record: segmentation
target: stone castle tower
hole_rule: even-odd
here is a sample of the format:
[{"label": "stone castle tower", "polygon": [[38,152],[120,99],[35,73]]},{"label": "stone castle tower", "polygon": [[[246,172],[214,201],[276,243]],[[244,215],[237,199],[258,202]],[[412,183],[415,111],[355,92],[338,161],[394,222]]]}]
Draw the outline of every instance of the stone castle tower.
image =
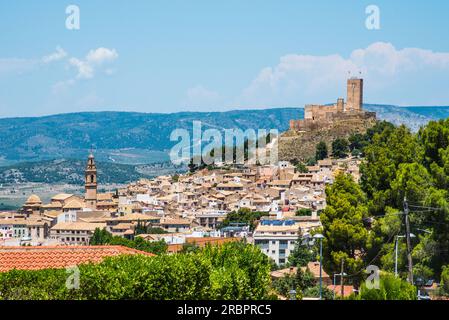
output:
[{"label": "stone castle tower", "polygon": [[96,209],[97,197],[97,171],[94,157],[92,153],[90,153],[87,164],[85,172],[85,201],[87,206],[92,209]]},{"label": "stone castle tower", "polygon": [[314,131],[332,127],[336,124],[340,124],[346,121],[359,120],[357,121],[376,120],[376,114],[372,112],[363,111],[363,79],[359,78],[351,78],[347,80],[347,101],[345,102],[343,98],[339,98],[336,103],[329,105],[322,105],[310,104],[305,106],[304,111],[304,119],[290,120],[290,130],[297,131]]},{"label": "stone castle tower", "polygon": [[346,110],[344,111],[361,111],[363,106],[363,79],[353,78],[347,80],[347,99]]}]

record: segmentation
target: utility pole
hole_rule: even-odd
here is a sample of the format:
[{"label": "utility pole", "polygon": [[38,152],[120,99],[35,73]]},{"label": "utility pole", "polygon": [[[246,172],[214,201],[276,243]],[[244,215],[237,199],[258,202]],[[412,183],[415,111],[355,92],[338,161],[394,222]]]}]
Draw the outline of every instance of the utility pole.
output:
[{"label": "utility pole", "polygon": [[344,273],[344,259],[342,259],[341,262],[341,297],[342,301],[344,297],[344,275],[343,277]]},{"label": "utility pole", "polygon": [[410,282],[413,286],[413,265],[412,261],[411,242],[410,230],[409,215],[409,210],[407,200],[405,196],[404,199],[404,213],[405,217],[406,235],[407,254],[408,264],[408,269],[409,273],[408,278],[409,284]]}]

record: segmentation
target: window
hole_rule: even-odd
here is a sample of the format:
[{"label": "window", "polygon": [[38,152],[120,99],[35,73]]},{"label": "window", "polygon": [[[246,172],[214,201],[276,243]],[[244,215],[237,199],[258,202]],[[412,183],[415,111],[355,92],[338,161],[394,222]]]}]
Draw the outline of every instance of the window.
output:
[{"label": "window", "polygon": [[279,259],[279,264],[284,264],[285,263],[285,259]]}]

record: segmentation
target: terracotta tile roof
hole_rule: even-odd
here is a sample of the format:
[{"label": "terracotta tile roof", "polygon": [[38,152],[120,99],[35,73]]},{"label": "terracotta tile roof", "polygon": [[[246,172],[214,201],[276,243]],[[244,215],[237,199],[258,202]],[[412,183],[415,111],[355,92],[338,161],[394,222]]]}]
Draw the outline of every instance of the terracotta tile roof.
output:
[{"label": "terracotta tile roof", "polygon": [[26,270],[36,270],[54,268],[64,268],[90,262],[96,263],[101,262],[104,258],[124,254],[142,254],[150,256],[154,256],[153,254],[121,246],[44,246],[42,247],[0,247],[0,272],[5,272],[13,269]]},{"label": "terracotta tile roof", "polygon": [[[351,285],[344,285],[343,287],[343,291],[344,297],[347,297],[354,293],[354,287]],[[341,285],[336,285],[334,288],[334,285],[328,285],[328,289],[334,292],[337,296],[341,296]]]},{"label": "terracotta tile roof", "polygon": [[[315,278],[319,278],[320,270],[320,263],[318,262],[309,262],[306,268],[302,268],[305,269],[307,269],[308,268],[310,272],[314,275]],[[329,276],[323,269],[322,271],[322,277],[325,278],[329,278]]]},{"label": "terracotta tile roof", "polygon": [[62,208],[62,204],[59,202],[51,202],[51,203],[43,205],[41,208],[46,209],[58,208]]},{"label": "terracotta tile roof", "polygon": [[50,229],[53,230],[57,230],[84,231],[95,231],[96,228],[102,229],[106,227],[106,223],[98,223],[78,222],[60,222],[55,225]]},{"label": "terracotta tile roof", "polygon": [[290,267],[292,268],[287,268],[279,270],[273,271],[270,274],[272,278],[277,279],[282,278],[288,275],[293,276],[295,276],[297,272],[297,267]]}]

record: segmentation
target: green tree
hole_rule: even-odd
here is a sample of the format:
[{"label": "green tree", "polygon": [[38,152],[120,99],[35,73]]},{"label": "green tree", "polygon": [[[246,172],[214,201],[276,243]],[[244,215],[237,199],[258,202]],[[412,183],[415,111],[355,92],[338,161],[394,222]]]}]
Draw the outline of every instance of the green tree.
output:
[{"label": "green tree", "polygon": [[101,229],[100,228],[96,228],[90,241],[90,245],[102,245],[107,244],[111,241],[112,237],[112,236],[105,228]]},{"label": "green tree", "polygon": [[261,217],[270,215],[266,212],[253,212],[251,209],[247,208],[241,208],[237,211],[235,211],[228,213],[221,226],[222,227],[226,227],[230,225],[232,223],[240,223],[244,224],[249,225],[251,230],[253,230],[256,226],[255,222],[261,219]]},{"label": "green tree", "polygon": [[350,152],[351,151],[352,152],[355,150],[359,150],[359,153],[365,147],[367,143],[366,136],[360,133],[354,133],[356,134],[352,134],[348,139]]},{"label": "green tree", "polygon": [[272,286],[276,291],[279,294],[285,297],[290,297],[290,290],[296,290],[302,296],[302,292],[315,285],[315,280],[313,275],[307,268],[304,272],[301,268],[298,268],[296,274],[292,275],[288,274],[281,278],[277,279],[273,281]]},{"label": "green tree", "polygon": [[367,212],[366,197],[359,185],[355,183],[351,175],[341,173],[335,177],[334,184],[326,189],[327,206],[321,214],[320,218],[323,226],[323,248],[324,264],[326,269],[333,273],[339,272],[341,261],[344,260],[346,272],[349,274],[359,274],[363,265],[363,260],[368,239],[368,232],[363,223],[363,219],[367,217]]},{"label": "green tree", "polygon": [[404,126],[396,127],[385,126],[384,130],[380,133],[375,133],[370,144],[364,148],[365,160],[360,166],[361,178],[360,184],[370,200],[370,213],[377,215],[385,214],[384,210],[388,206],[394,207],[397,201],[393,200],[391,193],[391,183],[396,177],[396,173],[400,164],[419,162],[422,154],[421,149],[414,135]]},{"label": "green tree", "polygon": [[147,230],[147,234],[166,234],[169,232],[163,229],[164,228],[157,227],[148,227]]},{"label": "green tree", "polygon": [[186,254],[184,253],[188,253],[197,252],[199,249],[198,245],[195,243],[184,243],[180,252]]},{"label": "green tree", "polygon": [[[305,290],[304,291],[303,295],[305,296],[303,297],[318,298],[319,298],[319,294],[320,290],[319,285],[315,285],[317,286],[310,287]],[[324,300],[333,300],[333,292],[327,288],[323,286],[322,291],[322,296]]]},{"label": "green tree", "polygon": [[336,138],[332,143],[332,153],[333,157],[338,158],[346,158],[349,150],[349,144],[347,140],[343,138]]},{"label": "green tree", "polygon": [[298,216],[312,216],[312,210],[310,209],[303,208],[298,210],[297,210],[295,215]]},{"label": "green tree", "polygon": [[309,172],[306,166],[306,165],[301,162],[299,162],[295,167],[296,171],[300,173],[307,173]]},{"label": "green tree", "polygon": [[398,166],[395,179],[391,183],[391,204],[398,208],[402,207],[405,196],[410,203],[420,203],[427,198],[429,191],[432,186],[431,181],[431,176],[423,165],[416,163],[403,163]]},{"label": "green tree", "polygon": [[441,281],[440,285],[441,289],[441,293],[445,295],[449,296],[449,266],[444,266],[442,269],[441,277]]},{"label": "green tree", "polygon": [[320,141],[317,145],[316,148],[316,152],[315,159],[318,160],[322,160],[328,157],[328,151],[326,143],[324,141]]},{"label": "green tree", "polygon": [[137,224],[134,230],[134,235],[145,234],[147,233],[147,225],[143,222],[139,220],[138,219]]},{"label": "green tree", "polygon": [[164,240],[151,242],[146,240],[139,236],[136,237],[132,240],[126,239],[122,237],[118,236],[113,236],[105,229],[100,230],[98,227],[94,232],[91,240],[90,245],[120,245],[155,254],[161,254],[166,253],[168,247]]},{"label": "green tree", "polygon": [[385,274],[381,275],[379,283],[379,289],[373,288],[371,289],[366,286],[366,283],[363,283],[361,287],[359,296],[356,298],[359,300],[417,300],[417,291],[416,287],[405,281],[390,274]]},{"label": "green tree", "polygon": [[314,248],[310,246],[300,237],[296,242],[294,249],[290,254],[288,258],[288,263],[290,266],[301,267],[306,267],[309,262],[313,261],[315,256],[316,256],[316,251],[314,251]]}]

